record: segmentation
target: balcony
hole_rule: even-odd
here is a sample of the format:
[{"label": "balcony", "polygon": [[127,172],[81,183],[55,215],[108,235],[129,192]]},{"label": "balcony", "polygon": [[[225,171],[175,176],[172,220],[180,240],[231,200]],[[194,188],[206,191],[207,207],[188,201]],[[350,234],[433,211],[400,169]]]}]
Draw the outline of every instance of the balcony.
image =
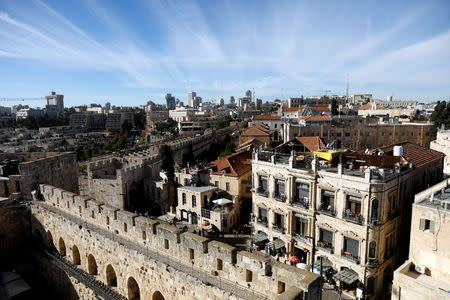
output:
[{"label": "balcony", "polygon": [[285,202],[286,200],[286,196],[284,194],[276,193],[274,195],[274,199],[281,202]]},{"label": "balcony", "polygon": [[274,224],[273,223],[272,230],[283,234],[285,233],[285,229],[282,226]]},{"label": "balcony", "polygon": [[261,187],[258,187],[256,191],[257,194],[262,196],[264,197],[268,197],[268,191],[267,191]]},{"label": "balcony", "polygon": [[257,223],[262,225],[266,227],[268,227],[268,223],[266,219],[265,220],[258,218],[257,221]]},{"label": "balcony", "polygon": [[335,217],[336,216],[336,212],[334,207],[329,205],[327,206],[323,204],[322,203],[319,207],[319,211],[327,215]]},{"label": "balcony", "polygon": [[297,198],[296,196],[296,200],[291,203],[294,205],[296,205],[304,207],[305,209],[309,209],[309,202],[308,198],[304,197],[299,197]]},{"label": "balcony", "polygon": [[369,258],[368,261],[368,263],[367,264],[371,266],[375,266],[379,264],[379,263],[378,259],[373,258]]},{"label": "balcony", "polygon": [[359,258],[359,257],[352,254],[343,250],[341,252],[341,257],[345,259],[354,263],[358,264],[360,263]]},{"label": "balcony", "polygon": [[364,220],[363,216],[361,214],[357,214],[347,209],[343,212],[343,216],[342,218],[353,223],[359,224],[363,224]]},{"label": "balcony", "polygon": [[308,241],[306,237],[304,237],[306,236],[299,233],[292,233],[292,238],[294,238],[296,240],[300,241],[304,243],[307,243]]},{"label": "balcony", "polygon": [[331,243],[330,243],[319,241],[317,245],[318,248],[324,251],[328,252],[332,254],[334,253],[334,249]]}]

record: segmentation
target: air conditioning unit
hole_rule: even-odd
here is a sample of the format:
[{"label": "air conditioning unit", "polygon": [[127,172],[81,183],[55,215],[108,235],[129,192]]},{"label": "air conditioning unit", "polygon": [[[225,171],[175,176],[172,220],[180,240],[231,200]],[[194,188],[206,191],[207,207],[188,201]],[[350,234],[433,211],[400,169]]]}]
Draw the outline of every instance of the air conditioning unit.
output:
[{"label": "air conditioning unit", "polygon": [[421,274],[424,274],[425,272],[425,268],[424,266],[416,265],[415,266],[415,271]]}]

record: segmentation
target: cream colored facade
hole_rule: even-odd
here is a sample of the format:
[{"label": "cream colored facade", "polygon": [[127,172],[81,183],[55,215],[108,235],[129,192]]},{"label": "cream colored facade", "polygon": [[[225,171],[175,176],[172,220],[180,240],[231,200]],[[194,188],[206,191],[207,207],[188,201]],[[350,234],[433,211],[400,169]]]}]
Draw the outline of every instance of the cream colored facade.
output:
[{"label": "cream colored facade", "polygon": [[440,130],[437,132],[437,136],[436,140],[430,142],[430,149],[431,149],[442,152],[446,155],[444,161],[444,173],[449,176],[450,176],[450,130]]},{"label": "cream colored facade", "polygon": [[413,209],[411,227],[411,238],[409,255],[409,259],[395,271],[394,276],[392,300],[409,299],[425,300],[426,299],[450,299],[450,178],[416,195]]},{"label": "cream colored facade", "polygon": [[401,168],[381,170],[375,167],[366,168],[360,171],[346,169],[340,166],[333,168],[320,167],[314,159],[310,166],[296,164],[294,156],[283,156],[255,151],[252,163],[253,181],[253,222],[255,232],[263,232],[268,235],[269,243],[277,239],[282,240],[286,255],[278,255],[281,260],[287,260],[289,253],[299,257],[301,261],[309,265],[319,257],[325,257],[330,261],[334,270],[339,272],[346,268],[350,269],[357,273],[357,279],[367,287],[367,294],[374,297],[379,296],[389,288],[390,276],[398,262],[402,228],[406,226],[407,204],[413,193],[413,178],[420,175],[421,169]]}]

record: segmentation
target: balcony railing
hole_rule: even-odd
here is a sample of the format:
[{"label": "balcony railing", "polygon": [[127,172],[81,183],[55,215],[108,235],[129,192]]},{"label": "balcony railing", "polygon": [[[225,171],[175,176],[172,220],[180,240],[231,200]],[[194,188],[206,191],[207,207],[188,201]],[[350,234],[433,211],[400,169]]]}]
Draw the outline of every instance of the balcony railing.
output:
[{"label": "balcony railing", "polygon": [[258,187],[256,191],[257,193],[258,194],[265,197],[268,197],[268,191],[262,188],[263,187]]},{"label": "balcony railing", "polygon": [[282,227],[278,225],[276,225],[274,224],[272,228],[274,231],[284,234],[285,233],[285,229]]},{"label": "balcony railing", "polygon": [[268,227],[268,223],[267,220],[265,220],[258,218],[257,221],[257,223],[263,225],[263,226]]},{"label": "balcony railing", "polygon": [[344,219],[351,222],[359,224],[363,224],[364,220],[363,216],[360,214],[356,214],[350,211],[346,210],[344,210],[343,215],[343,219]]},{"label": "balcony railing", "polygon": [[335,208],[331,206],[327,206],[323,204],[322,203],[319,207],[319,211],[327,215],[334,216],[336,216],[336,213]]},{"label": "balcony railing", "polygon": [[319,241],[317,245],[318,248],[325,251],[330,253],[332,254],[334,253],[334,249],[332,245],[332,244],[325,242]]},{"label": "balcony railing", "polygon": [[357,264],[359,264],[359,257],[352,254],[343,250],[342,249],[341,255],[344,259],[348,260]]},{"label": "balcony railing", "polygon": [[278,201],[285,202],[286,200],[286,196],[284,194],[276,193],[274,195],[274,199],[276,199]]},{"label": "balcony railing", "polygon": [[292,233],[292,237],[297,240],[301,241],[305,243],[307,243],[307,238],[305,237],[306,236],[299,233]]},{"label": "balcony railing", "polygon": [[309,202],[308,198],[304,197],[296,197],[292,203],[292,204],[301,206],[307,209],[309,209]]},{"label": "balcony railing", "polygon": [[373,258],[369,258],[368,261],[368,263],[366,264],[373,266],[379,265],[377,264],[379,263],[378,259]]}]

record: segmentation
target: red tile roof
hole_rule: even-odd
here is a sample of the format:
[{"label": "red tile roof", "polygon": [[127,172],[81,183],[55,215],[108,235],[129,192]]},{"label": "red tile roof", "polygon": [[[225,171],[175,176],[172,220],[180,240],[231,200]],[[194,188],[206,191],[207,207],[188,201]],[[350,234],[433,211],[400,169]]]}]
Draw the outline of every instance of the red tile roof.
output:
[{"label": "red tile roof", "polygon": [[[443,159],[445,155],[441,152],[426,148],[417,144],[412,143],[408,142],[399,143],[394,145],[387,146],[379,148],[381,150],[386,154],[393,155],[393,147],[396,145],[403,147],[403,157],[406,159],[411,158],[414,167],[420,167],[426,164],[439,159]],[[377,149],[373,149],[372,152]]]},{"label": "red tile roof", "polygon": [[281,118],[281,116],[254,116],[253,119],[256,120],[280,120]]},{"label": "red tile roof", "polygon": [[225,171],[225,175],[229,176],[233,176],[237,177],[251,170],[251,166],[252,152],[250,151],[242,151],[244,152],[235,153],[228,156],[211,162],[211,165],[207,169],[212,169],[214,174],[218,175],[222,174],[223,169]]},{"label": "red tile roof", "polygon": [[324,149],[326,148],[325,144],[322,139],[318,136],[315,136],[311,137],[297,137],[296,139],[312,152],[320,149]]},{"label": "red tile roof", "polygon": [[327,120],[331,121],[333,119],[329,116],[304,116],[300,117],[300,119],[309,120]]},{"label": "red tile roof", "polygon": [[310,106],[311,109],[317,111],[330,111],[330,108],[327,106]]},{"label": "red tile roof", "polygon": [[258,126],[256,124],[252,126],[251,126],[244,131],[241,135],[242,136],[270,136],[269,130],[267,128]]}]

